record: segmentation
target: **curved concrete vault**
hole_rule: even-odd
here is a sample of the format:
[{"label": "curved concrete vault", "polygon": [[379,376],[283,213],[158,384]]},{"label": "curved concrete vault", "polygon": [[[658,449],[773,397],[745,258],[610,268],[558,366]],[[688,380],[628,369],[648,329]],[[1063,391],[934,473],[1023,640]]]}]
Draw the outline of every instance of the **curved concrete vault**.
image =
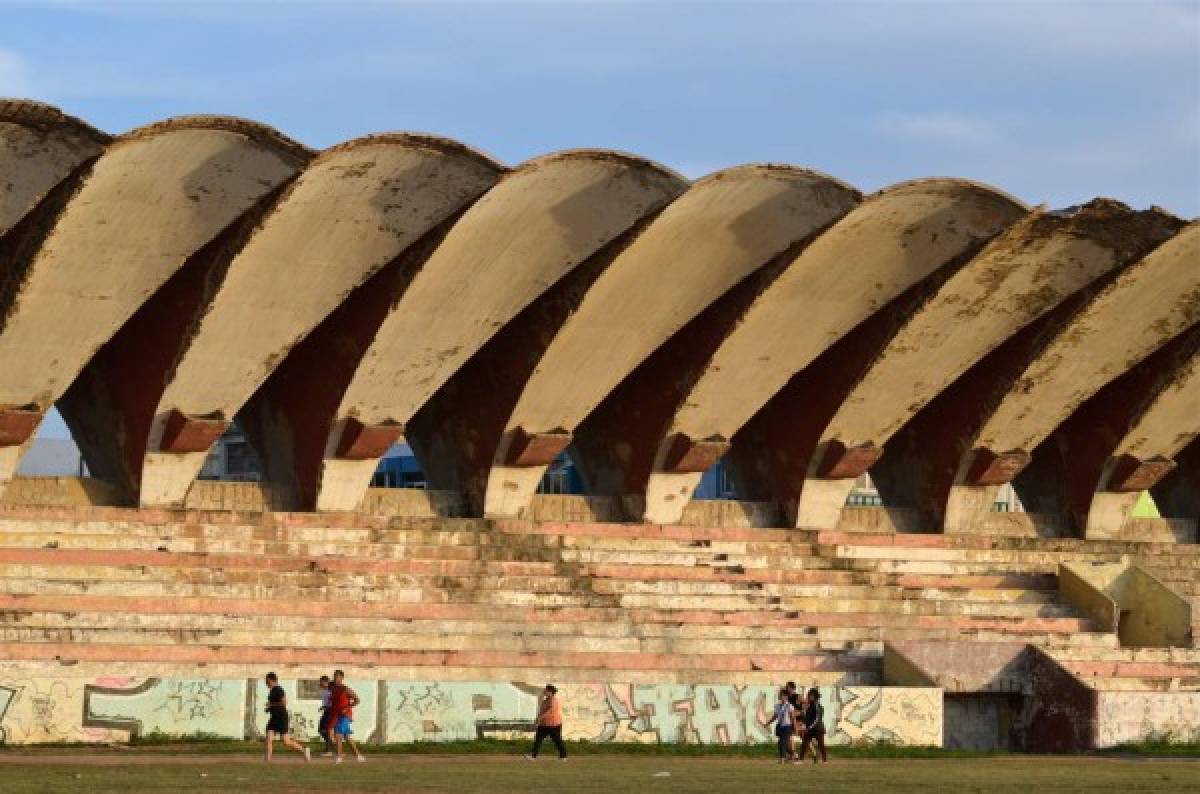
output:
[{"label": "curved concrete vault", "polygon": [[6,287],[0,301],[0,396],[2,435],[0,439],[0,484],[12,478],[22,449],[46,410],[60,397],[99,348],[196,252],[238,219],[263,196],[291,177],[307,157],[306,149],[269,129],[247,121],[221,117],[186,117],[139,128],[115,139],[47,214],[55,216],[24,230],[25,239],[14,241],[4,266]]},{"label": "curved concrete vault", "polygon": [[590,150],[548,154],[511,170],[460,143],[401,132],[354,140],[318,153],[252,121],[206,116],[167,120],[113,138],[46,105],[0,101],[0,487],[10,479],[44,412],[57,402],[94,475],[117,485],[131,504],[182,505],[215,439],[237,418],[249,436],[282,503],[301,509],[354,510],[361,504],[381,455],[402,437],[415,449],[432,487],[459,490],[477,514],[524,516],[548,465],[568,448],[592,494],[619,497],[634,519],[677,523],[703,472],[724,455],[744,497],[774,500],[798,526],[835,526],[855,478],[869,471],[887,505],[912,508],[951,531],[972,531],[1001,484],[1012,482],[1031,510],[1061,515],[1069,531],[1112,537],[1138,531],[1129,510],[1148,488],[1169,512],[1194,522],[1200,513],[1200,451],[1196,375],[1200,336],[1200,228],[1155,209],[1139,213],[1102,198],[1066,211],[1033,210],[992,188],[955,179],[915,180],[866,197],[830,176],[787,165],[749,165],[727,169],[694,182],[632,155]]},{"label": "curved concrete vault", "polygon": [[[384,272],[347,299],[337,313],[293,353],[250,404],[247,425],[261,440],[271,478],[319,509],[350,510],[358,505],[385,450],[404,433],[412,416],[457,369],[516,315],[638,220],[673,199],[687,184],[681,177],[645,160],[615,152],[571,151],[535,159],[513,170],[425,247],[409,279],[400,272]],[[476,399],[497,400],[497,395],[482,393]]]},{"label": "curved concrete vault", "polygon": [[[794,379],[767,405],[735,443],[734,455],[746,478],[758,477],[775,490],[770,494],[793,508],[796,526],[834,526],[856,479],[884,455],[881,465],[871,471],[890,504],[903,503],[896,480],[912,477],[919,466],[908,460],[894,466],[883,453],[891,436],[965,371],[1020,330],[1159,243],[1175,229],[1171,221],[1158,212],[1135,213],[1114,202],[1097,201],[1071,212],[1036,211],[1004,231],[975,255],[963,260],[915,305],[901,305],[897,322],[879,329],[865,328]],[[876,326],[888,315],[882,312]]]},{"label": "curved concrete vault", "polygon": [[485,501],[485,514],[517,517],[525,512],[547,465],[569,444],[574,428],[628,375],[669,338],[752,273],[791,246],[813,235],[850,209],[858,198],[855,191],[834,179],[811,171],[779,166],[746,166],[723,171],[699,181],[642,230],[613,260],[591,286],[580,305],[554,337],[522,391],[510,417],[490,471]]}]

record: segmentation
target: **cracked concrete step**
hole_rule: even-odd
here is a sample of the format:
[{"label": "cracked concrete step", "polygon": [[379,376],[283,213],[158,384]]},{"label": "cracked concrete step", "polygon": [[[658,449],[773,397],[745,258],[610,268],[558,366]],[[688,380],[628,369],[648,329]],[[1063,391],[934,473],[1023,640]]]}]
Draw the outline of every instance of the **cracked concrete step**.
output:
[{"label": "cracked concrete step", "polygon": [[[1029,633],[1076,633],[1096,630],[1091,621],[1072,617],[1020,617],[883,614],[867,612],[804,612],[793,610],[720,611],[697,609],[653,609],[618,607],[487,606],[488,617],[497,623],[543,621],[580,622],[603,621],[625,621],[635,624],[653,622],[710,625],[816,626],[945,629],[964,631],[992,631],[1016,636]],[[430,619],[453,620],[478,618],[479,605],[421,603],[279,600],[189,597],[185,598],[137,597],[92,594],[77,596],[2,593],[0,597],[0,610],[63,611],[96,611],[152,613],[177,612],[231,614],[267,614],[340,617],[360,616],[399,619]]]},{"label": "cracked concrete step", "polygon": [[[499,631],[494,621],[341,617],[335,622],[338,631],[360,634],[394,634],[439,638],[446,636],[529,636],[720,641],[785,642],[796,648],[819,646],[823,650],[873,649],[885,639],[960,639],[964,631],[952,628],[901,628],[789,625],[710,625],[681,623],[577,622],[545,622]],[[318,632],[331,630],[329,619],[319,617],[272,615],[163,613],[147,614],[77,611],[61,612],[27,610],[0,611],[0,626],[31,628],[139,628],[206,631],[226,628],[259,631]],[[1116,647],[1115,634],[1098,632],[1058,633],[1021,632],[1018,639],[1047,647],[1064,646],[1105,650]],[[980,641],[1011,641],[1014,636],[1000,631],[968,629],[964,632]]]},{"label": "cracked concrete step", "polygon": [[837,654],[795,655],[777,653],[688,655],[608,652],[603,653],[468,651],[401,651],[374,649],[266,647],[160,644],[47,643],[0,643],[0,658],[33,660],[130,661],[190,662],[195,664],[224,663],[262,664],[267,665],[309,663],[329,665],[352,664],[386,667],[424,667],[434,669],[447,666],[487,668],[523,666],[528,669],[578,665],[609,671],[640,670],[700,670],[730,673],[771,670],[781,673],[832,673],[839,677],[861,672],[874,681],[879,679],[879,659]]},{"label": "cracked concrete step", "polygon": [[302,599],[306,601],[415,604],[472,604],[480,606],[522,606],[552,608],[607,608],[675,610],[681,609],[732,612],[770,608],[808,613],[867,613],[885,615],[929,615],[1010,618],[1070,618],[1076,614],[1070,607],[1055,603],[1008,603],[926,599],[904,600],[893,598],[845,599],[790,597],[777,597],[758,593],[732,596],[708,595],[611,594],[580,592],[534,592],[524,588],[481,590],[393,586],[344,586],[332,581],[306,587],[245,584],[218,582],[210,584],[176,583],[153,581],[82,581],[7,579],[0,578],[0,592],[12,595],[81,595],[177,598],[213,598],[283,600]]},{"label": "cracked concrete step", "polygon": [[882,643],[825,649],[815,643],[750,640],[697,640],[657,638],[621,638],[527,635],[445,635],[438,637],[397,633],[362,634],[353,632],[299,632],[283,630],[244,630],[229,628],[202,630],[131,628],[112,626],[68,629],[0,627],[0,643],[95,643],[115,645],[212,645],[229,646],[370,649],[414,651],[484,651],[526,653],[607,653],[611,652],[695,656],[740,654],[753,655],[764,651],[798,657],[807,656],[831,657],[838,661],[839,669],[861,669],[859,659],[873,660],[873,669],[882,664]]},{"label": "cracked concrete step", "polygon": [[872,600],[980,602],[1023,604],[1057,604],[1058,592],[1010,588],[982,588],[956,587],[951,579],[942,587],[917,587],[820,584],[786,584],[700,580],[645,581],[632,579],[587,579],[570,575],[540,575],[532,576],[493,574],[470,576],[335,573],[307,570],[282,572],[238,569],[124,566],[28,565],[0,563],[0,581],[34,580],[39,582],[196,584],[270,587],[394,589],[398,587],[477,593],[507,591],[547,594],[648,595],[656,596],[786,598],[815,598],[839,600]]},{"label": "cracked concrete step", "polygon": [[932,575],[825,569],[790,571],[775,569],[748,569],[737,565],[695,566],[599,564],[565,565],[559,563],[493,560],[427,560],[330,557],[297,557],[197,552],[175,553],[139,550],[0,548],[0,565],[11,566],[11,570],[53,570],[104,571],[112,569],[144,571],[179,569],[273,572],[324,575],[329,574],[439,576],[552,576],[565,573],[598,581],[717,582],[740,585],[771,584],[929,588],[1014,589],[1034,591],[1056,591],[1058,578],[1053,574],[1008,573],[997,575],[936,574]]}]

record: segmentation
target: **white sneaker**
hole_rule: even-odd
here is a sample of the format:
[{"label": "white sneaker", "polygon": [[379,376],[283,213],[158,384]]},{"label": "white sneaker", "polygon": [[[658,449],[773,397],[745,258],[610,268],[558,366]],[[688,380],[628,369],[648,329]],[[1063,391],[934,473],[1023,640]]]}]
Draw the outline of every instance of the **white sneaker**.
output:
[{"label": "white sneaker", "polygon": [[536,757],[530,754],[526,754],[523,756],[525,760],[530,761],[536,761]]},{"label": "white sneaker", "polygon": [[343,757],[339,756],[335,758],[333,762],[335,765],[343,763],[344,759]]},{"label": "white sneaker", "polygon": [[361,754],[356,756],[356,758],[357,762],[362,763],[366,761],[365,757]]}]

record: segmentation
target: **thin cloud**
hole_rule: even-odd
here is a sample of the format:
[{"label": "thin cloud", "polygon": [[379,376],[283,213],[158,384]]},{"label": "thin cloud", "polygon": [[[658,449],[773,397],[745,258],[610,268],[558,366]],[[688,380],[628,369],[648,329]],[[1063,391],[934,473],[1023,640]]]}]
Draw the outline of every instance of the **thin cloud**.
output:
[{"label": "thin cloud", "polygon": [[5,49],[0,49],[0,95],[15,96],[26,96],[32,94],[32,85],[28,75],[30,71],[25,60],[16,53]]},{"label": "thin cloud", "polygon": [[1003,141],[1003,134],[994,124],[980,117],[949,111],[928,112],[886,112],[878,119],[878,127],[883,133],[920,142],[943,145],[948,144],[966,148],[993,147]]}]

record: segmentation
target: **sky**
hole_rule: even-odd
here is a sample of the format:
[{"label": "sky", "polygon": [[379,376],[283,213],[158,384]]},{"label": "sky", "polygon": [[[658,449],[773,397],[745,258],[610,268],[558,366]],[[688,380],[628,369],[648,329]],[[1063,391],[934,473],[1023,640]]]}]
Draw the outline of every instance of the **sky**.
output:
[{"label": "sky", "polygon": [[[0,94],[44,100],[113,133],[173,115],[216,112],[260,120],[317,149],[372,132],[403,130],[437,133],[471,144],[510,164],[558,149],[594,147],[634,151],[694,177],[742,162],[788,162],[830,173],[867,192],[918,176],[960,176],[991,184],[1029,203],[1065,207],[1106,195],[1141,209],[1155,204],[1189,219],[1200,213],[1200,3],[967,2],[583,3],[220,2],[0,2]],[[45,435],[66,435],[60,419],[48,420]]]}]

